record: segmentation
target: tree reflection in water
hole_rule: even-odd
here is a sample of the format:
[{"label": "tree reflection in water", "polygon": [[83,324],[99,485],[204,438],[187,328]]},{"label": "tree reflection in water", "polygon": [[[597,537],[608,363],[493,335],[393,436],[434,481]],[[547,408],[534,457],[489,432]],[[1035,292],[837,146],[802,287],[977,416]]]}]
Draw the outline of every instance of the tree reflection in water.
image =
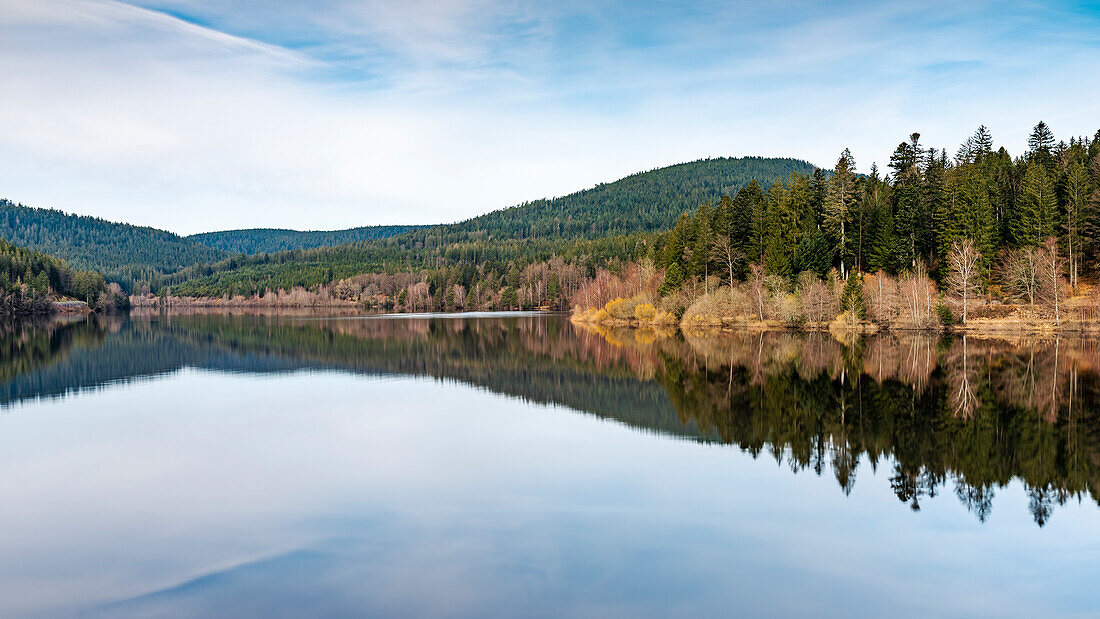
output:
[{"label": "tree reflection in water", "polygon": [[1044,526],[1057,506],[1072,498],[1095,500],[1100,457],[1100,407],[1097,402],[1100,350],[1093,340],[1054,338],[1004,340],[916,335],[882,335],[841,342],[827,334],[685,332],[675,330],[580,328],[560,316],[415,318],[225,315],[214,314],[13,324],[0,329],[0,406],[9,407],[28,398],[54,397],[194,366],[218,371],[263,373],[326,369],[373,375],[412,375],[459,381],[530,401],[562,405],[649,431],[699,441],[735,445],[755,457],[765,454],[794,471],[830,472],[845,495],[852,492],[861,466],[890,467],[890,484],[898,499],[916,510],[947,487],[981,522],[989,519],[996,491],[1017,478],[1025,485],[1034,521]]},{"label": "tree reflection in water", "polygon": [[[915,335],[867,337],[844,344],[827,334],[756,333],[738,334],[705,332],[661,339],[647,346],[661,361],[654,378],[664,386],[681,418],[756,456],[765,452],[794,471],[810,470],[820,475],[829,467],[844,493],[851,493],[861,460],[876,468],[885,462],[893,468],[890,483],[897,497],[917,511],[926,497],[934,497],[949,483],[960,502],[983,522],[990,516],[995,491],[1020,478],[1028,493],[1032,515],[1040,527],[1048,521],[1055,506],[1073,498],[1094,500],[1100,454],[1100,409],[1097,405],[1098,346],[1094,341],[1059,338],[1003,340]],[[600,329],[594,333],[621,346],[630,340],[622,333]]]}]

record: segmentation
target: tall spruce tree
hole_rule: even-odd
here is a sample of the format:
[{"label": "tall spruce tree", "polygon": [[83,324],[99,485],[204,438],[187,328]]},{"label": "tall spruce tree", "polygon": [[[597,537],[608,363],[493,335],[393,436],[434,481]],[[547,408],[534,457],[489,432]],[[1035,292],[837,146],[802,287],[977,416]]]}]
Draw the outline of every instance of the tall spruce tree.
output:
[{"label": "tall spruce tree", "polygon": [[1055,150],[1056,146],[1054,135],[1049,126],[1044,122],[1040,121],[1033,129],[1028,139],[1028,152],[1026,158],[1028,162],[1034,161],[1044,166],[1049,172],[1053,172],[1056,162]]},{"label": "tall spruce tree", "polygon": [[758,209],[762,208],[764,201],[764,193],[759,183],[754,179],[739,191],[738,191],[732,202],[729,230],[730,237],[742,254],[750,261],[759,260],[759,254],[754,255],[752,250],[756,247],[755,240],[755,219]]},{"label": "tall spruce tree", "polygon": [[1039,160],[1034,159],[1026,165],[1022,190],[1011,227],[1013,241],[1017,247],[1040,246],[1045,239],[1053,235],[1055,231],[1055,218],[1057,210],[1057,202],[1053,178]]},{"label": "tall spruce tree", "polygon": [[856,188],[855,162],[848,148],[841,153],[834,167],[832,176],[828,180],[824,205],[824,221],[826,230],[834,242],[834,255],[838,257],[841,277],[847,278],[847,269],[851,264],[849,257],[849,230],[852,211],[857,199]]},{"label": "tall spruce tree", "polygon": [[1065,206],[1063,214],[1063,238],[1067,257],[1070,285],[1075,289],[1078,285],[1079,266],[1082,253],[1082,231],[1084,217],[1088,210],[1089,180],[1087,173],[1082,163],[1078,160],[1070,164],[1066,172],[1065,193]]},{"label": "tall spruce tree", "polygon": [[922,180],[919,165],[922,150],[919,144],[920,133],[913,133],[910,137],[910,141],[901,143],[891,156],[890,167],[894,170],[893,215],[895,245],[893,249],[895,267],[916,265],[917,257],[917,242],[921,220],[923,195],[921,184]]}]

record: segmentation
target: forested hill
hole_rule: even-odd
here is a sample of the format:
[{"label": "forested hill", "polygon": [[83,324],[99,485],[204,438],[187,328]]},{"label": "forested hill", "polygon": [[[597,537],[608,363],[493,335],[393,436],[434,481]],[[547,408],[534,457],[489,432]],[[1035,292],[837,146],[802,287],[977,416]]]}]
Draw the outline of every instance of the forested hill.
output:
[{"label": "forested hill", "polygon": [[255,254],[336,246],[391,237],[424,227],[409,225],[392,225],[390,226],[367,226],[341,230],[325,231],[305,231],[263,228],[232,230],[202,233],[191,235],[186,238],[209,247],[233,253]]},{"label": "forested hill", "polygon": [[0,237],[16,245],[39,251],[64,260],[74,268],[94,270],[104,274],[108,280],[127,285],[135,281],[146,281],[159,274],[170,273],[195,264],[213,262],[226,257],[228,252],[206,246],[163,230],[111,222],[98,218],[69,214],[58,210],[34,208],[0,199]]},{"label": "forested hill", "polygon": [[694,211],[701,203],[717,203],[723,195],[732,195],[755,180],[765,187],[792,174],[813,175],[818,169],[808,162],[787,158],[748,157],[705,159],[644,172],[558,198],[541,200],[499,210],[461,222],[418,229],[391,237],[336,247],[326,247],[231,258],[215,264],[197,266],[153,281],[154,291],[170,286],[175,294],[189,296],[248,295],[270,289],[308,287],[362,273],[433,268],[442,263],[477,265],[518,260],[545,260],[555,255],[569,260],[582,258],[595,267],[613,259],[631,258],[654,232],[670,230],[684,213]]},{"label": "forested hill", "polygon": [[557,198],[539,200],[495,211],[454,224],[417,231],[411,234],[428,242],[442,234],[444,242],[453,243],[505,238],[512,239],[587,239],[671,229],[682,214],[706,202],[715,203],[722,195],[732,195],[754,179],[764,186],[795,173],[810,175],[818,168],[803,160],[783,158],[745,157],[704,159],[634,174],[619,180]]}]

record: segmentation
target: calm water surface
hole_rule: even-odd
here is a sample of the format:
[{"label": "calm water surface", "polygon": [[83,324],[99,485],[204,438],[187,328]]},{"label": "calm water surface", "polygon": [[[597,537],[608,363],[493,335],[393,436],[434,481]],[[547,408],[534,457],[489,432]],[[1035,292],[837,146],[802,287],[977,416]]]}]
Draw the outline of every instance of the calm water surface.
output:
[{"label": "calm water surface", "polygon": [[194,315],[7,325],[0,336],[0,616],[332,616],[529,617],[760,616],[1095,616],[1100,613],[1100,506],[1100,343],[1073,340],[1009,341],[880,337],[843,344],[828,336],[690,334],[578,329],[559,316],[412,318]]}]

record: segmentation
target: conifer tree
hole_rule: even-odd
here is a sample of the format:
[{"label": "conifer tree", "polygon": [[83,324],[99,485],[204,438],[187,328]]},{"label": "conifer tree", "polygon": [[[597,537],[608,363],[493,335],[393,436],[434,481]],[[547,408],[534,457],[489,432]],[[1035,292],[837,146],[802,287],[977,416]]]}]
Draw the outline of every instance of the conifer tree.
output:
[{"label": "conifer tree", "polygon": [[851,265],[848,259],[848,228],[852,210],[856,197],[855,163],[847,147],[839,157],[827,186],[824,208],[824,220],[826,228],[835,242],[834,254],[838,256],[841,277],[847,278],[846,265]]},{"label": "conifer tree", "polygon": [[759,210],[763,210],[764,198],[764,193],[759,183],[755,179],[737,192],[733,200],[730,222],[730,236],[738,248],[750,261],[759,259],[759,254],[752,251],[755,246],[756,230],[755,225]]},{"label": "conifer tree", "polygon": [[1033,160],[1026,167],[1022,191],[1011,227],[1013,241],[1018,247],[1037,246],[1054,233],[1055,217],[1057,206],[1054,184],[1051,176],[1039,161]]},{"label": "conifer tree", "polygon": [[711,207],[707,204],[702,204],[694,216],[694,237],[691,252],[691,261],[689,265],[690,274],[706,279],[712,272],[711,257],[711,248],[713,244],[713,236],[711,228]]},{"label": "conifer tree", "polygon": [[919,133],[913,133],[910,137],[910,141],[899,144],[891,157],[890,166],[894,171],[894,206],[893,210],[895,246],[895,260],[901,264],[915,265],[917,257],[917,239],[922,209],[922,197],[920,171],[918,166],[922,150],[919,144]]},{"label": "conifer tree", "polygon": [[978,127],[973,137],[972,144],[973,142],[975,160],[979,162],[992,153],[993,138],[989,129],[983,124]]},{"label": "conifer tree", "polygon": [[1078,160],[1069,165],[1066,175],[1065,207],[1063,216],[1064,230],[1064,239],[1071,287],[1076,288],[1078,284],[1079,264],[1082,249],[1081,245],[1083,216],[1087,211],[1087,200],[1089,192],[1088,184],[1089,179],[1084,167]]},{"label": "conifer tree", "polygon": [[767,232],[762,253],[762,261],[770,274],[789,276],[791,269],[792,247],[797,245],[797,220],[790,208],[788,192],[782,181],[777,179],[766,195],[767,211]]},{"label": "conifer tree", "polygon": [[781,181],[777,178],[766,195],[762,194],[758,200],[754,200],[752,207],[750,239],[745,252],[751,262],[758,262],[763,259],[767,246],[768,236],[770,228],[770,220],[769,209],[774,201],[771,194],[777,184],[781,186]]},{"label": "conifer tree", "polygon": [[1038,157],[1041,163],[1045,165],[1050,164],[1051,151],[1055,144],[1055,139],[1053,133],[1049,127],[1045,122],[1041,121],[1034,128],[1028,139],[1029,157]]}]

